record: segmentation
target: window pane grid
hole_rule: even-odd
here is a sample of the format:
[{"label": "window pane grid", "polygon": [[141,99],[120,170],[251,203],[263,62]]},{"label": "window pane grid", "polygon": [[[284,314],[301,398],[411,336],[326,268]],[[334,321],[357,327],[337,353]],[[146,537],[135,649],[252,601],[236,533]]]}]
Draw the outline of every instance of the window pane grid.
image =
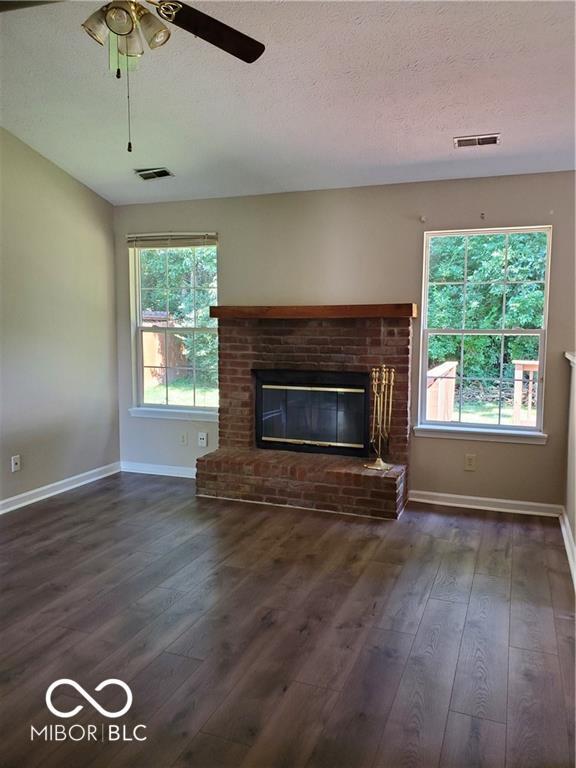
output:
[{"label": "window pane grid", "polygon": [[[174,247],[137,249],[139,286],[138,305],[138,328],[140,371],[140,402],[144,405],[152,404],[163,407],[201,407],[214,408],[218,406],[217,335],[216,322],[209,318],[209,306],[216,303],[216,246]],[[202,278],[197,277],[201,268]]]},{"label": "window pane grid", "polygon": [[[213,358],[212,364],[207,367],[198,365],[197,338],[199,334],[208,334],[213,338],[215,349],[217,341],[217,330],[212,328],[154,328],[139,328],[143,353],[144,373],[143,404],[159,404],[157,390],[150,378],[153,371],[156,379],[161,377],[164,393],[161,404],[167,406],[176,404],[183,405],[199,405],[198,401],[202,399],[202,407],[217,407],[217,357]],[[177,336],[188,337],[192,345],[191,356],[192,364],[188,365],[171,357],[169,336]],[[147,365],[144,338],[146,336],[162,336],[164,341],[163,360],[164,364]],[[187,377],[191,380],[192,402],[185,404],[183,395],[177,395],[178,404],[171,402],[175,395],[180,381],[183,377]],[[203,377],[210,380],[209,385],[198,388],[197,380]],[[171,399],[170,395],[170,386],[175,390]],[[207,392],[207,387],[213,390]]]},{"label": "window pane grid", "polygon": [[[487,424],[523,430],[541,426],[541,398],[545,335],[546,283],[550,228],[507,231],[495,230],[489,234],[460,232],[427,236],[424,300],[427,309],[424,314],[423,339],[422,411],[425,421],[432,423],[458,422],[461,426]],[[457,372],[448,377],[441,372],[448,368]],[[473,263],[470,248],[474,242]],[[460,300],[454,290],[461,289]]]},{"label": "window pane grid", "polygon": [[[523,379],[512,380],[507,382],[507,391],[501,400],[499,395],[490,397],[490,386],[494,384],[493,380],[478,379],[462,379],[458,378],[451,380],[458,404],[462,401],[462,410],[458,408],[453,417],[449,418],[428,419],[428,423],[441,424],[451,423],[466,426],[481,424],[494,427],[503,427],[512,426],[519,430],[534,430],[532,422],[537,405],[538,387],[536,382],[531,383]],[[467,391],[478,387],[486,389],[486,396],[484,400],[474,399],[470,405],[465,399]],[[524,417],[525,423],[518,423]]]},{"label": "window pane grid", "polygon": [[[426,402],[430,407],[430,396],[435,388],[454,389],[457,396],[452,407],[448,411],[451,415],[440,420],[466,422],[465,411],[466,384],[481,383],[498,392],[492,391],[492,398],[498,406],[490,420],[495,426],[509,421],[511,404],[506,401],[515,383],[522,387],[522,393],[517,389],[517,398],[524,397],[526,392],[537,393],[542,380],[539,370],[541,364],[544,330],[527,333],[500,333],[485,334],[425,331],[423,339],[424,360],[428,360],[424,384],[426,388]],[[468,358],[479,352],[493,358],[497,366],[492,374],[484,374],[470,369]],[[435,364],[428,358],[429,336],[445,338],[448,344],[444,357],[447,362]],[[486,339],[480,349],[468,348],[471,339]],[[431,412],[427,416],[427,421],[438,421]],[[456,343],[456,354],[450,354]],[[535,410],[530,406],[529,411]]]}]

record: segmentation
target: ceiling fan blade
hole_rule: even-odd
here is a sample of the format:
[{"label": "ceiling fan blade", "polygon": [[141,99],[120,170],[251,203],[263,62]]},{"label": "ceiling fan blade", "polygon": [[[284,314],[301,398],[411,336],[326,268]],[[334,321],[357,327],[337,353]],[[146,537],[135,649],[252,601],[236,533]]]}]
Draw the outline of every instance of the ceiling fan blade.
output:
[{"label": "ceiling fan blade", "polygon": [[[173,18],[166,19],[183,29],[247,63],[252,63],[261,56],[265,49],[263,44],[206,14],[182,3],[177,3],[182,6],[174,13]],[[161,1],[157,11],[161,18],[166,18],[161,14],[162,6]]]},{"label": "ceiling fan blade", "polygon": [[61,1],[62,0],[39,0],[36,2],[31,0],[22,2],[18,0],[10,1],[7,0],[0,2],[0,13],[6,11],[15,10],[34,7]]}]

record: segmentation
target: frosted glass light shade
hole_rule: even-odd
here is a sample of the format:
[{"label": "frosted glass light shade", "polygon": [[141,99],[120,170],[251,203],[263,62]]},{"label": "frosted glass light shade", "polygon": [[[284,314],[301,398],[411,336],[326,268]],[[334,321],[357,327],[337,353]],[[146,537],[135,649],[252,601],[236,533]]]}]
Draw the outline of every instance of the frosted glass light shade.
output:
[{"label": "frosted glass light shade", "polygon": [[156,17],[146,9],[142,9],[142,13],[139,17],[139,21],[142,33],[148,45],[152,49],[159,47],[166,43],[170,36],[170,30]]},{"label": "frosted glass light shade", "polygon": [[109,4],[105,14],[105,20],[106,24],[111,31],[120,36],[129,35],[134,28],[134,20],[130,3],[124,0],[118,0]]},{"label": "frosted glass light shade", "polygon": [[135,27],[132,32],[127,35],[118,36],[118,50],[120,54],[131,57],[137,57],[142,55],[144,51],[142,40],[139,32]]},{"label": "frosted glass light shade", "polygon": [[105,15],[102,9],[99,9],[90,16],[82,25],[85,31],[97,42],[103,46],[109,34],[109,30],[105,19]]}]

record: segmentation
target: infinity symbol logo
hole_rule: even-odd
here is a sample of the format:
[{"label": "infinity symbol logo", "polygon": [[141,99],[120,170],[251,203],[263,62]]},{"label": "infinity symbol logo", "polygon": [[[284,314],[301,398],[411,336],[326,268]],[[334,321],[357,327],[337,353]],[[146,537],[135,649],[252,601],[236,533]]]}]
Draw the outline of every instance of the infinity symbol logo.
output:
[{"label": "infinity symbol logo", "polygon": [[55,715],[62,718],[69,718],[74,716],[80,712],[84,707],[82,704],[67,712],[60,711],[52,703],[52,694],[55,689],[62,685],[68,685],[72,687],[76,690],[102,715],[109,718],[117,718],[122,716],[130,709],[133,699],[131,690],[127,684],[120,680],[116,679],[108,679],[101,682],[94,690],[98,692],[110,685],[116,685],[122,688],[126,694],[127,699],[125,705],[118,711],[109,711],[100,706],[96,700],[81,686],[75,680],[62,678],[52,683],[46,691],[46,704],[50,711]]}]

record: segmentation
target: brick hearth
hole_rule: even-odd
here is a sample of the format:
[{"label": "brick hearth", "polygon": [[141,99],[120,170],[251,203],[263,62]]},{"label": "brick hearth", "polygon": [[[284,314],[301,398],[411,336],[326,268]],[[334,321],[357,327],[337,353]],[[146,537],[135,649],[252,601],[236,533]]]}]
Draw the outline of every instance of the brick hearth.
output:
[{"label": "brick hearth", "polygon": [[[244,318],[220,319],[219,330],[219,373],[220,377],[219,448],[197,460],[197,494],[383,517],[397,517],[403,509],[407,494],[406,472],[409,432],[411,317],[340,317],[300,319]],[[366,459],[284,451],[257,449],[255,445],[253,369],[278,369],[342,371],[367,371],[383,362],[395,367],[397,372],[393,411],[389,459],[396,465],[387,475],[364,469]]]},{"label": "brick hearth", "polygon": [[201,458],[198,463],[201,486],[199,493],[209,496],[226,496],[234,499],[381,517],[397,517],[406,502],[405,466],[397,465],[385,476],[362,467],[366,460],[322,454],[311,454],[255,449],[222,448],[213,453]]}]

